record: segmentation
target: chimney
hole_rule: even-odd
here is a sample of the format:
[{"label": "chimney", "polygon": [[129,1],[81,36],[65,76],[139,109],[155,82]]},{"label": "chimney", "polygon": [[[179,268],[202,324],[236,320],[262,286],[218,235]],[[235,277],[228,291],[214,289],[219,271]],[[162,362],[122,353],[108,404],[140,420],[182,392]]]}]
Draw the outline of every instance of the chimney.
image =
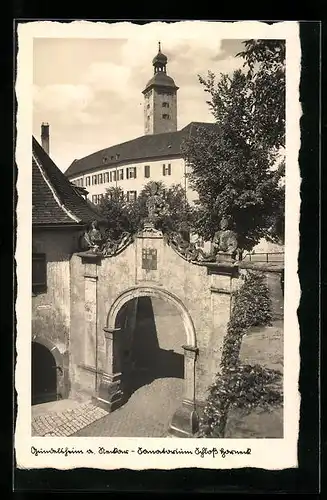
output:
[{"label": "chimney", "polygon": [[49,155],[49,124],[44,122],[43,122],[41,126],[41,141],[43,149],[45,150],[48,155]]}]

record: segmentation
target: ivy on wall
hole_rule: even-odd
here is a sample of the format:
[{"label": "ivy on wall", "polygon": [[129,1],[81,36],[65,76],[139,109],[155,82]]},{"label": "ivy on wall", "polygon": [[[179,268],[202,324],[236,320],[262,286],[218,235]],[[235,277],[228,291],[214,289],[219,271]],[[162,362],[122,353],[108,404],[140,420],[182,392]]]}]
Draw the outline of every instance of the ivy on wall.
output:
[{"label": "ivy on wall", "polygon": [[232,407],[241,409],[249,413],[256,408],[267,410],[282,404],[282,391],[281,386],[282,374],[277,370],[269,369],[260,365],[250,365],[240,364],[239,355],[243,336],[251,327],[270,325],[272,320],[271,301],[264,274],[254,271],[249,271],[243,278],[243,283],[239,290],[233,295],[233,306],[230,320],[227,327],[227,333],[224,339],[221,366],[221,372],[217,374],[214,382],[209,388],[208,395],[200,423],[199,433],[200,437],[223,437],[229,411]]}]

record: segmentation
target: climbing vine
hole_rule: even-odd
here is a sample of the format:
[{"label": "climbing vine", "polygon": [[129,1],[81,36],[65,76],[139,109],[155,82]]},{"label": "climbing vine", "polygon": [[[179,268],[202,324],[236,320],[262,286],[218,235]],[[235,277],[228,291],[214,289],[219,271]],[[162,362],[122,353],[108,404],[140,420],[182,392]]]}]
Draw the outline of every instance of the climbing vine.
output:
[{"label": "climbing vine", "polygon": [[270,295],[263,274],[250,270],[243,278],[243,283],[239,290],[234,294],[232,311],[223,345],[221,367],[221,372],[217,374],[214,382],[209,388],[208,395],[200,423],[199,437],[223,437],[229,409],[233,407],[241,409],[249,413],[255,408],[269,409],[274,406],[280,405],[282,401],[281,380],[281,373],[277,370],[269,369],[260,365],[248,365],[240,363],[239,356],[243,336],[251,327],[270,325],[272,319]]}]

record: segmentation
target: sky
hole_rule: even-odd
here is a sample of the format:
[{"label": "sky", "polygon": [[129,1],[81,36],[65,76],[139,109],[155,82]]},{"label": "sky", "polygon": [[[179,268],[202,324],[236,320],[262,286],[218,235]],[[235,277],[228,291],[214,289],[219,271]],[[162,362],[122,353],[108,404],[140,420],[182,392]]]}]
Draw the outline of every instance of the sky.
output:
[{"label": "sky", "polygon": [[[40,141],[41,122],[48,122],[50,126],[50,155],[60,169],[64,172],[74,160],[110,146],[144,135],[143,110],[143,96],[142,91],[153,74],[152,60],[158,50],[158,39],[126,39],[113,38],[99,39],[55,38],[34,38],[33,47],[33,135]],[[179,88],[177,96],[178,129],[182,128],[192,121],[213,122],[213,117],[206,102],[208,97],[198,79],[198,74],[206,76],[209,70],[216,74],[232,72],[243,66],[243,59],[234,57],[243,47],[241,40],[221,40],[213,37],[206,39],[179,39],[168,37],[160,39],[162,52],[168,57],[167,74],[172,77]]]}]

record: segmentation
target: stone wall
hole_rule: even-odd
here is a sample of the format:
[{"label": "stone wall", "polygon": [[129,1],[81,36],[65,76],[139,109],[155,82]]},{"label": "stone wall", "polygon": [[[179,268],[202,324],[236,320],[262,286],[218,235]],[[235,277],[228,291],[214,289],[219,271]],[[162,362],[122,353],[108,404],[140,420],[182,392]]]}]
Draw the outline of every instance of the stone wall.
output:
[{"label": "stone wall", "polygon": [[47,269],[47,288],[45,292],[33,294],[32,299],[32,340],[41,343],[50,350],[56,353],[56,362],[60,364],[63,378],[60,383],[60,393],[62,397],[67,397],[69,392],[69,380],[68,373],[70,326],[71,322],[70,311],[70,257],[76,250],[79,236],[78,232],[65,229],[49,230],[45,229],[33,230],[33,253],[46,253]]}]

